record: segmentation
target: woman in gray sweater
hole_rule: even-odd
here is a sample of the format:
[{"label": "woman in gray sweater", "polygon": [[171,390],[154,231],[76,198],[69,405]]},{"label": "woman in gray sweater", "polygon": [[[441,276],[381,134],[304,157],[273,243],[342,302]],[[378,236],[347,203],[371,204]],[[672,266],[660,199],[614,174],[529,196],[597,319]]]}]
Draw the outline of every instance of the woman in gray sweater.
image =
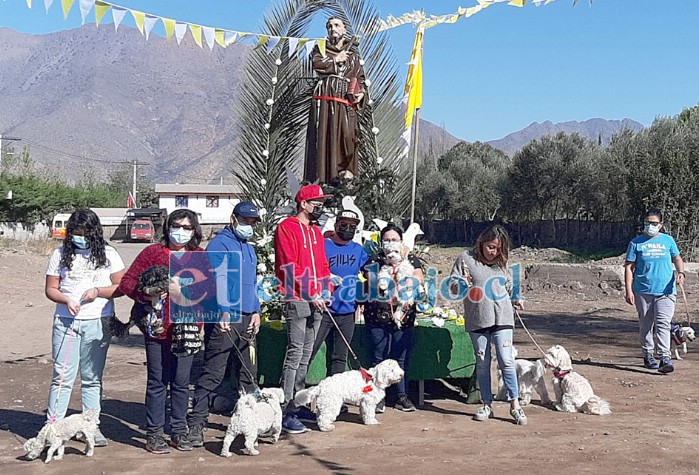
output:
[{"label": "woman in gray sweater", "polygon": [[481,394],[483,405],[474,416],[474,420],[483,421],[493,417],[492,406],[493,398],[491,384],[491,342],[495,343],[495,350],[500,370],[501,369],[511,407],[510,412],[517,425],[526,425],[527,418],[519,404],[518,384],[515,363],[512,349],[514,322],[513,305],[522,308],[522,301],[513,299],[511,275],[507,267],[510,245],[510,239],[506,230],[500,225],[493,225],[480,234],[473,249],[465,251],[458,257],[452,270],[452,276],[463,279],[468,285],[468,292],[464,300],[465,326],[470,335],[476,356],[476,372]]}]

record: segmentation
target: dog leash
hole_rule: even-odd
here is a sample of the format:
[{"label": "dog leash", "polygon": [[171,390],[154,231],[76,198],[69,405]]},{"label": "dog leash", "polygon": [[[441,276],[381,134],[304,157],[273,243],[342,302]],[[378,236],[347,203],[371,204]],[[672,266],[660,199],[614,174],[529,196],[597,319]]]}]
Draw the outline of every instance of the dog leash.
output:
[{"label": "dog leash", "polygon": [[238,355],[239,360],[242,368],[246,371],[256,390],[256,392],[260,393],[261,389],[258,384],[255,376],[247,365],[245,364],[244,357],[241,350],[238,347],[233,339],[230,330],[232,330],[237,334],[239,340],[247,341],[250,345],[254,347],[254,338],[244,338],[237,329],[232,325],[229,331],[225,331],[229,338],[231,342],[233,347]]},{"label": "dog leash", "polygon": [[680,287],[684,303],[685,310],[687,319],[687,326],[691,328],[691,319],[686,295],[683,284],[680,284],[679,287]]},{"label": "dog leash", "polygon": [[328,307],[324,307],[325,312],[329,317],[348,349],[358,367],[360,372],[367,383],[373,379],[373,378],[368,372],[367,370],[363,368],[356,354],[351,347],[345,336],[334,318],[327,308]]},{"label": "dog leash", "polygon": [[[55,401],[56,406],[60,398],[60,395],[67,367],[68,358],[70,350],[73,333],[73,326],[75,323],[75,319],[74,317],[69,328],[68,340],[62,369]],[[49,424],[53,425],[56,420],[56,414],[52,414],[49,419]]]},{"label": "dog leash", "polygon": [[534,338],[527,328],[520,314],[517,309],[513,309],[515,314],[517,317],[522,327],[536,347],[544,357],[546,359],[547,355],[539,345]]}]

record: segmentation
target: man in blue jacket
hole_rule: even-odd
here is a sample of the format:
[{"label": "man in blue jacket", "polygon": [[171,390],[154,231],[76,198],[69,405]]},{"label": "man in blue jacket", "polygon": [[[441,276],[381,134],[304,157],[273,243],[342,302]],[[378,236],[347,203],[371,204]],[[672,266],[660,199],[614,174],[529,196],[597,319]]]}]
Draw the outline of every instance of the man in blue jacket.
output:
[{"label": "man in blue jacket", "polygon": [[[256,357],[251,358],[251,352],[255,352],[254,339],[260,328],[260,305],[256,290],[257,284],[257,258],[253,246],[248,242],[260,217],[256,206],[248,202],[240,202],[234,208],[230,224],[209,243],[206,250],[214,267],[217,278],[217,293],[218,309],[221,315],[220,321],[205,323],[205,348],[203,372],[197,380],[193,398],[193,408],[188,417],[189,439],[194,447],[202,447],[204,442],[203,431],[208,420],[210,400],[215,390],[224,378],[229,358],[233,356],[233,377],[237,377],[242,388],[249,393],[254,392],[257,374]],[[225,288],[225,295],[220,294]]]}]

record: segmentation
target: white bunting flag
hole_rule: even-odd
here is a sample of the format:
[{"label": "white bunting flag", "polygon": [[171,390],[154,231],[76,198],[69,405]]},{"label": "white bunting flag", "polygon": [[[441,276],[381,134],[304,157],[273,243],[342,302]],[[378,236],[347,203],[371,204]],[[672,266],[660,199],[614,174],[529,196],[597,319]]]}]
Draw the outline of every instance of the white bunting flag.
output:
[{"label": "white bunting flag", "polygon": [[233,31],[225,31],[224,38],[224,42],[226,46],[228,46],[236,42],[238,37],[238,33]]},{"label": "white bunting flag", "polygon": [[48,15],[48,13],[50,8],[53,2],[53,0],[44,0],[45,8]]},{"label": "white bunting flag", "polygon": [[271,53],[272,51],[277,45],[281,39],[280,37],[271,36],[265,45],[268,53]]},{"label": "white bunting flag", "polygon": [[124,8],[115,6],[113,6],[112,9],[113,21],[115,26],[115,30],[118,31],[118,28],[120,24],[123,20],[128,10]]},{"label": "white bunting flag", "polygon": [[175,27],[175,35],[178,45],[180,44],[187,31],[187,24],[185,23],[176,22]]},{"label": "white bunting flag", "polygon": [[311,56],[313,49],[314,48],[316,44],[316,40],[309,40],[306,44],[305,46],[306,50],[306,54],[307,56]]},{"label": "white bunting flag", "polygon": [[291,58],[297,50],[299,42],[299,38],[289,38],[288,41],[288,48],[289,46],[288,53],[288,57]]},{"label": "white bunting flag", "polygon": [[202,30],[207,44],[211,50],[213,49],[215,42],[215,28],[212,27],[202,26]]},{"label": "white bunting flag", "polygon": [[152,30],[156,24],[159,19],[160,21],[160,17],[155,16],[148,14],[146,14],[144,20],[144,31],[146,39],[147,40],[149,39],[149,35]]},{"label": "white bunting flag", "polygon": [[84,26],[86,19],[86,18],[94,6],[95,4],[95,0],[80,0],[79,5],[80,10],[82,19],[82,23]]}]

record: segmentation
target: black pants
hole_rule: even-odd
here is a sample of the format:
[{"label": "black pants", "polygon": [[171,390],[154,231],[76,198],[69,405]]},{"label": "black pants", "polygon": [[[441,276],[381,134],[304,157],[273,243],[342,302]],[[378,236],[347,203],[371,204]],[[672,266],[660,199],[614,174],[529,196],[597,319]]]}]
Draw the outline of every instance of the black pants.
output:
[{"label": "black pants", "polygon": [[170,387],[171,405],[170,422],[172,435],[187,433],[187,424],[186,420],[189,395],[188,387],[191,369],[194,356],[175,356],[170,349],[172,341],[168,338],[163,340],[153,340],[146,338],[145,343],[147,366],[147,386],[145,399],[146,411],[146,432],[148,436],[163,434],[166,421],[166,405],[168,384]]},{"label": "black pants", "polygon": [[[345,371],[347,366],[348,348],[328,315],[323,315],[312,351],[311,362],[321,347],[323,342],[326,342],[326,362],[329,358],[330,364],[328,370],[328,376],[341,373]],[[332,314],[332,315],[348,343],[351,343],[354,332],[355,324],[355,313],[347,314]]]},{"label": "black pants", "polygon": [[[230,357],[232,363],[230,378],[237,378],[242,389],[249,393],[254,392],[256,388],[257,368],[257,355],[255,355],[255,364],[252,363],[250,351],[255,342],[245,330],[235,331],[232,327],[228,332],[223,332],[217,323],[205,324],[205,350],[203,371],[197,380],[193,398],[193,407],[188,419],[190,425],[197,424],[205,424],[208,418],[211,397],[224,378]],[[243,315],[243,324],[238,324],[236,328],[247,328],[251,319],[251,315]],[[238,348],[240,354],[235,350],[234,346]]]}]

